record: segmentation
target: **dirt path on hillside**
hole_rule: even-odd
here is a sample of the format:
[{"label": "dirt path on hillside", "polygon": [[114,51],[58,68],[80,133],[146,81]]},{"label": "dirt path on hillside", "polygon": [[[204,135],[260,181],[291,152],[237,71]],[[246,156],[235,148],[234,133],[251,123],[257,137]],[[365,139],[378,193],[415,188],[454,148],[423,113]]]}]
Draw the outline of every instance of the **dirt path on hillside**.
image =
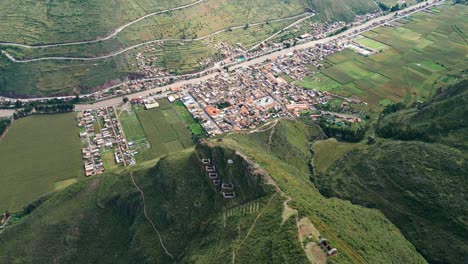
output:
[{"label": "dirt path on hillside", "polygon": [[143,210],[145,217],[151,225],[155,233],[156,233],[161,246],[167,255],[174,259],[173,255],[169,253],[163,242],[162,238],[159,232],[154,223],[149,216],[147,212],[145,198],[144,193],[139,187],[137,184],[137,183],[133,176],[133,171],[132,173],[131,171],[130,176],[136,188],[140,193],[142,198],[143,206]]},{"label": "dirt path on hillside", "polygon": [[256,226],[257,222],[265,211],[269,206],[278,193],[276,192],[270,199],[267,204],[260,212],[255,219],[244,238],[239,243],[240,237],[240,228],[239,231],[239,237],[236,243],[233,247],[232,258],[232,264],[236,263],[235,262],[236,256],[237,251],[240,249],[243,244],[248,238],[253,230]]},{"label": "dirt path on hillside", "polygon": [[234,134],[250,134],[268,131],[276,126],[279,120],[280,119],[274,119],[276,120],[272,120],[266,123],[261,126],[249,131],[236,131],[227,133],[222,139],[225,139]]}]

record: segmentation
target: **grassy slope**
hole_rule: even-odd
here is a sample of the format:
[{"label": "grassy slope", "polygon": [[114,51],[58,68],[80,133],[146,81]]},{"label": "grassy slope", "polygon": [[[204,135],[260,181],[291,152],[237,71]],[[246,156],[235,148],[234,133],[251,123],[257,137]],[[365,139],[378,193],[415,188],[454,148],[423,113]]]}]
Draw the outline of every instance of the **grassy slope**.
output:
[{"label": "grassy slope", "polygon": [[189,0],[180,0],[170,1],[166,0],[154,1],[149,0],[113,1],[53,1],[39,0],[41,1],[28,0],[19,2],[7,0],[3,2],[0,8],[0,15],[3,19],[4,26],[0,31],[0,38],[2,41],[26,43],[59,43],[59,42],[89,39],[104,35],[116,28],[146,14],[178,6],[192,2]]},{"label": "grassy slope", "polygon": [[[153,168],[139,168],[132,173],[145,195],[148,214],[155,223],[169,252],[180,262],[213,263],[231,263],[232,249],[236,248],[236,259],[240,262],[257,261],[270,259],[272,263],[305,263],[306,259],[298,244],[293,218],[281,225],[282,198],[271,187],[263,186],[257,181],[253,183],[243,181],[248,174],[246,164],[232,151],[218,149],[215,155],[233,158],[239,167],[225,168],[224,173],[235,169],[244,173],[232,176],[238,179],[239,197],[227,203],[209,185],[195,153],[191,151],[180,152],[163,158]],[[61,263],[172,263],[171,258],[164,254],[155,233],[144,218],[141,199],[132,183],[128,171],[118,175],[107,175],[86,179],[54,195],[20,223],[10,228],[0,236],[0,263],[50,263],[54,261]],[[238,203],[253,202],[259,207],[257,211],[237,210]],[[249,236],[246,235],[257,217],[258,221]],[[233,210],[229,216],[225,215],[229,210]]]},{"label": "grassy slope", "polygon": [[[317,228],[341,253],[331,261],[339,263],[389,262],[412,263],[424,263],[423,259],[416,253],[413,246],[405,240],[397,229],[377,211],[364,208],[336,199],[327,199],[321,196],[309,181],[307,161],[308,151],[307,138],[316,136],[314,129],[309,129],[301,123],[287,121],[278,123],[275,129],[273,150],[288,149],[281,159],[268,151],[267,145],[269,132],[247,135],[234,135],[217,146],[212,143],[199,146],[195,151],[183,151],[165,157],[152,168],[135,168],[132,174],[145,194],[148,214],[155,223],[169,252],[181,262],[210,263],[231,263],[234,248],[236,263],[303,263],[308,262],[298,240],[294,217],[290,217],[281,225],[284,198],[269,185],[263,185],[259,180],[255,164],[250,163],[236,153],[231,147],[244,151],[271,174],[282,190],[293,198],[289,205],[299,210],[301,217],[308,216]],[[2,263],[49,263],[55,261],[59,263],[155,263],[173,262],[164,254],[154,233],[143,217],[141,197],[136,192],[127,171],[119,175],[107,175],[86,179],[54,195],[19,223],[7,229],[0,237],[0,259]],[[216,160],[221,180],[235,182],[238,198],[227,202],[209,187],[203,169],[196,160],[208,156]],[[226,165],[226,159],[234,159],[234,165]]]},{"label": "grassy slope", "polygon": [[271,152],[268,146],[270,131],[248,135],[234,135],[224,140],[222,144],[238,149],[245,153],[269,172],[283,192],[292,197],[291,206],[299,211],[301,217],[309,217],[321,234],[330,241],[333,246],[337,247],[340,252],[334,262],[341,263],[389,263],[393,262],[406,263],[425,263],[424,259],[416,253],[414,248],[401,234],[380,212],[353,205],[348,202],[337,199],[327,199],[323,197],[309,180],[309,169],[307,160],[311,158],[307,141],[318,135],[316,129],[307,127],[300,122],[288,121],[278,123],[272,137]]},{"label": "grassy slope", "polygon": [[377,10],[378,8],[373,1],[363,0],[348,1],[344,2],[339,0],[307,0],[310,4],[311,8],[317,11],[321,20],[330,21],[344,21],[348,22],[353,21],[356,15],[360,15]]},{"label": "grassy slope", "polygon": [[382,118],[378,131],[384,136],[384,131],[388,131],[390,137],[399,138],[398,131],[413,131],[422,135],[419,137],[428,142],[438,142],[459,148],[468,152],[468,122],[465,120],[468,115],[468,108],[466,107],[468,103],[468,78],[456,84],[446,90],[438,94],[418,108],[411,108],[391,114]]},{"label": "grassy slope", "polygon": [[78,136],[78,129],[75,123],[75,114],[40,115],[29,117],[15,121],[4,138],[0,142],[0,184],[3,188],[0,194],[0,210],[9,210],[13,212],[21,210],[22,206],[26,203],[37,198],[43,194],[54,190],[54,182],[80,177],[83,173],[80,149],[81,142]]},{"label": "grassy slope", "polygon": [[385,215],[401,229],[404,234],[431,263],[462,263],[468,251],[466,236],[467,220],[467,204],[463,194],[468,185],[466,174],[468,170],[468,162],[459,151],[443,145],[418,142],[403,142],[385,141],[378,144],[349,153],[326,173],[320,175],[317,179],[319,187],[324,194],[350,200],[355,203],[377,208],[383,211]]},{"label": "grassy slope", "polygon": [[466,87],[466,81],[462,81],[437,95],[418,109],[405,109],[381,118],[380,129],[389,127],[393,131],[416,131],[421,134],[420,138],[432,143],[416,141],[379,140],[377,144],[369,146],[361,144],[355,144],[354,150],[338,153],[340,149],[349,149],[348,143],[337,143],[333,150],[321,148],[322,142],[315,144],[314,149],[319,157],[335,156],[332,166],[319,162],[315,163],[319,174],[316,180],[322,193],[328,196],[334,196],[350,200],[355,203],[378,208],[401,229],[404,234],[431,263],[462,263],[468,256],[468,251],[466,235],[467,225],[467,204],[464,193],[468,185],[467,177],[468,165],[466,142]]}]

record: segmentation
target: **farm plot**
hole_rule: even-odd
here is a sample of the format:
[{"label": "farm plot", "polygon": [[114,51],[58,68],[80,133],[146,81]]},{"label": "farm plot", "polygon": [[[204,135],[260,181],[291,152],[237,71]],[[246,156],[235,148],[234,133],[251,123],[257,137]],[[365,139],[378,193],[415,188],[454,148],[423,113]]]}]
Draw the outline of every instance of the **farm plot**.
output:
[{"label": "farm plot", "polygon": [[[433,95],[437,87],[445,87],[462,75],[466,68],[467,45],[464,38],[468,33],[466,12],[468,7],[462,5],[450,6],[446,5],[438,7],[439,12],[434,14],[420,13],[415,19],[411,17],[401,22],[398,28],[381,27],[365,33],[357,41],[372,48],[381,49],[379,53],[366,57],[347,50],[342,51],[330,56],[324,61],[330,65],[316,74],[295,83],[304,87],[327,90],[345,96],[356,96],[368,103],[370,108],[378,108],[393,102],[400,102],[409,103],[417,101],[425,101]],[[337,83],[322,82],[324,74]],[[421,22],[428,22],[427,26]]]},{"label": "farm plot", "polygon": [[145,138],[145,134],[139,120],[138,119],[135,112],[132,110],[128,111],[124,111],[120,114],[119,119],[121,123],[123,129],[125,133],[126,137],[129,142],[141,140]]},{"label": "farm plot", "polygon": [[365,37],[361,37],[356,40],[356,42],[362,45],[375,50],[385,50],[390,48],[386,45],[377,41]]},{"label": "farm plot", "polygon": [[0,193],[0,211],[8,210],[13,212],[20,211],[22,207],[43,195],[67,184],[80,177],[84,174],[83,165],[80,152],[81,143],[78,129],[76,125],[75,114],[43,115],[38,115],[20,119],[14,122],[6,135],[0,142],[0,185],[3,189]]},{"label": "farm plot", "polygon": [[296,84],[305,88],[311,89],[315,89],[321,91],[332,91],[336,88],[342,86],[337,82],[322,73],[320,73],[313,76],[307,77],[302,80],[296,82]]},{"label": "farm plot", "polygon": [[[142,153],[142,159],[146,160],[160,157],[166,154],[184,149],[194,145],[191,134],[188,130],[182,119],[178,115],[166,99],[157,101],[160,103],[161,107],[156,109],[146,110],[137,112],[138,117],[148,140],[151,146],[151,148],[144,153]],[[163,109],[168,106],[170,108]]]}]

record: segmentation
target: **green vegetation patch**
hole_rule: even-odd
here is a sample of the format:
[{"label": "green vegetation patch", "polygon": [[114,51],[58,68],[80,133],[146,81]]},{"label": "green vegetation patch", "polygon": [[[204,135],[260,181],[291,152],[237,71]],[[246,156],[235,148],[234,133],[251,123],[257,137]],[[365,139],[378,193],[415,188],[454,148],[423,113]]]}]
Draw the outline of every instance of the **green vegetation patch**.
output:
[{"label": "green vegetation patch", "polygon": [[128,110],[130,111],[123,110],[119,115],[119,121],[120,121],[126,137],[129,142],[141,140],[145,138],[145,134],[139,120],[138,119],[134,110]]},{"label": "green vegetation patch", "polygon": [[54,190],[54,183],[59,181],[77,178],[82,176],[84,172],[80,151],[81,143],[74,113],[67,114],[45,115],[37,115],[15,120],[4,138],[0,142],[0,166],[1,170],[0,185],[4,187],[0,193],[0,210],[19,211],[25,205],[43,195]]},{"label": "green vegetation patch", "polygon": [[296,82],[294,83],[305,88],[310,89],[315,89],[321,91],[330,91],[340,86],[340,83],[339,83],[327,76],[322,73],[320,73],[315,75],[307,77],[303,79]]},{"label": "green vegetation patch", "polygon": [[325,172],[339,160],[343,156],[347,153],[351,151],[360,147],[360,145],[352,143],[340,142],[333,138],[321,141],[318,141],[313,144],[314,157],[313,164],[315,168],[318,172]]},{"label": "green vegetation patch", "polygon": [[462,197],[468,183],[466,177],[468,162],[459,151],[440,144],[431,144],[414,141],[410,142],[387,141],[377,144],[348,153],[335,165],[325,173],[317,177],[318,185],[322,193],[350,200],[354,203],[375,207],[382,211],[388,218],[400,228],[403,233],[431,263],[461,263],[464,258],[463,254],[447,254],[446,246],[457,252],[467,252],[467,240],[465,236],[467,225],[466,219],[461,215],[466,215],[467,202]]},{"label": "green vegetation patch", "polygon": [[391,262],[398,258],[401,262],[425,263],[424,259],[417,253],[413,245],[404,238],[398,229],[379,212],[373,209],[364,208],[339,199],[327,199],[322,196],[310,181],[311,170],[308,164],[312,157],[309,148],[308,140],[316,138],[318,133],[314,127],[308,126],[299,121],[280,121],[276,127],[270,144],[270,139],[271,130],[250,134],[234,134],[223,140],[222,145],[226,145],[241,151],[256,162],[270,174],[278,186],[287,195],[293,199],[288,204],[299,211],[301,217],[308,217],[323,238],[327,239],[334,247],[338,248],[339,254],[332,260],[338,263]]},{"label": "green vegetation patch", "polygon": [[200,124],[199,121],[194,118],[181,101],[177,101],[174,103],[174,107],[177,112],[179,116],[189,128],[192,134],[195,135],[205,135],[206,133],[203,128]]},{"label": "green vegetation patch", "polygon": [[71,179],[63,180],[55,182],[54,185],[54,191],[65,189],[67,187],[77,182],[78,180],[77,178],[73,178]]},{"label": "green vegetation patch", "polygon": [[391,48],[386,45],[382,43],[376,41],[365,37],[361,37],[356,40],[357,43],[362,44],[362,45],[375,50],[385,50]]},{"label": "green vegetation patch", "polygon": [[137,114],[143,128],[145,134],[152,148],[148,150],[144,154],[143,152],[144,159],[157,158],[169,153],[178,151],[182,149],[191,147],[194,145],[192,135],[189,131],[183,120],[178,113],[166,99],[158,100],[158,101],[165,109],[158,108],[149,110],[138,111]]}]

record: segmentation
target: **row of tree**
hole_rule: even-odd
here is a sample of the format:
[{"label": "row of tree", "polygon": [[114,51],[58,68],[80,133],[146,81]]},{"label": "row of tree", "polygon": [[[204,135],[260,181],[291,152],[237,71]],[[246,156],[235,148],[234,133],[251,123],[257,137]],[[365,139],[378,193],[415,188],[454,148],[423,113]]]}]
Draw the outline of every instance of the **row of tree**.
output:
[{"label": "row of tree", "polygon": [[17,109],[15,113],[13,114],[13,118],[16,119],[22,118],[30,115],[34,113],[41,114],[51,114],[71,112],[74,111],[75,107],[71,101],[67,101],[58,99],[55,99],[42,102],[38,102],[36,101],[24,104],[20,102],[22,107],[21,109]]}]

